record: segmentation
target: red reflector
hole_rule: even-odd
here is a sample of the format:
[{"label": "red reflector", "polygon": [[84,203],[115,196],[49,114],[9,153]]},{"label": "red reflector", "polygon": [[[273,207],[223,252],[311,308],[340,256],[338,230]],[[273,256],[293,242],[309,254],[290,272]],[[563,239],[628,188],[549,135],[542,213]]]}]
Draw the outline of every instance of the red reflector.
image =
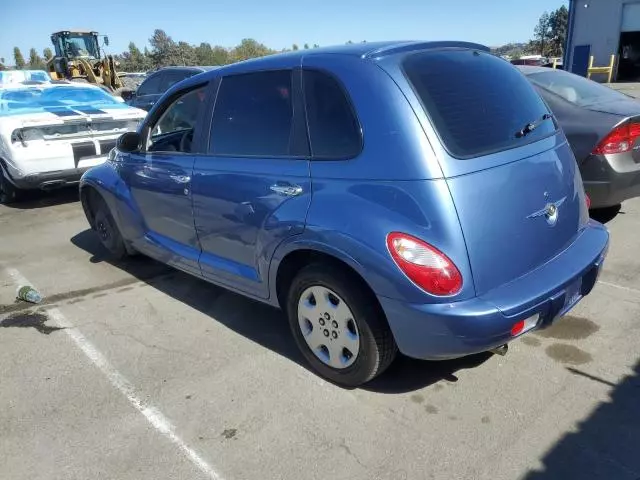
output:
[{"label": "red reflector", "polygon": [[601,155],[610,154],[623,153],[631,150],[635,142],[640,136],[640,124],[636,123],[631,123],[618,126],[611,131],[596,147],[592,153]]},{"label": "red reflector", "polygon": [[437,296],[452,295],[460,291],[463,283],[461,274],[453,262],[445,255],[436,248],[417,238],[404,233],[392,232],[387,235],[387,247],[395,263],[414,283],[427,292]]},{"label": "red reflector", "polygon": [[590,209],[591,205],[591,201],[589,195],[587,194],[585,194],[585,200],[587,208],[588,209]]},{"label": "red reflector", "polygon": [[520,334],[524,330],[525,326],[525,320],[521,320],[513,325],[511,330],[511,334],[512,336],[516,336]]}]

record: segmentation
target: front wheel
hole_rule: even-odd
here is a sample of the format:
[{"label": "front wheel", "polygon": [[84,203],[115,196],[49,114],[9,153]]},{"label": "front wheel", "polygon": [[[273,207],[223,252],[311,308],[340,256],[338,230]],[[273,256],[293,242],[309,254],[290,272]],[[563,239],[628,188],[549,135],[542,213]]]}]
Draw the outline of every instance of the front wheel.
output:
[{"label": "front wheel", "polygon": [[306,266],[294,279],[289,292],[287,310],[291,330],[298,346],[309,363],[320,375],[337,384],[347,387],[355,387],[365,383],[381,373],[391,364],[398,350],[385,317],[373,294],[351,273],[338,267],[319,265]]},{"label": "front wheel", "polygon": [[97,232],[100,242],[114,260],[121,260],[127,256],[127,250],[120,232],[106,203],[100,198],[96,203],[93,222],[95,231]]}]

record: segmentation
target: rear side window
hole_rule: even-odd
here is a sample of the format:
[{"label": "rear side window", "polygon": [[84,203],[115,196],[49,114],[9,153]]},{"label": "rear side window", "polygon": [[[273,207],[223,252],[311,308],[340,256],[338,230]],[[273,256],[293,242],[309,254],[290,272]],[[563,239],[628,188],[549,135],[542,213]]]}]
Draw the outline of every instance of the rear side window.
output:
[{"label": "rear side window", "polygon": [[[557,130],[554,118],[543,119],[550,113],[545,104],[533,87],[519,71],[507,62],[488,53],[470,50],[441,50],[412,54],[403,63],[404,72],[424,107],[445,147],[456,158],[469,158],[514,148],[544,138]],[[529,124],[536,126],[523,135],[522,130]]]},{"label": "rear side window", "polygon": [[292,149],[294,135],[292,87],[292,73],[289,69],[280,71],[269,71],[224,77],[219,89],[214,111],[210,144],[210,151],[217,155],[244,156],[289,156]]},{"label": "rear side window", "polygon": [[139,86],[137,94],[140,95],[151,95],[159,93],[160,85],[162,78],[163,74],[158,74],[153,76],[152,76],[147,79]]},{"label": "rear side window", "polygon": [[312,156],[321,159],[342,159],[355,157],[361,152],[362,142],[360,127],[349,102],[343,89],[334,78],[323,72],[310,70],[304,72],[304,90]]}]

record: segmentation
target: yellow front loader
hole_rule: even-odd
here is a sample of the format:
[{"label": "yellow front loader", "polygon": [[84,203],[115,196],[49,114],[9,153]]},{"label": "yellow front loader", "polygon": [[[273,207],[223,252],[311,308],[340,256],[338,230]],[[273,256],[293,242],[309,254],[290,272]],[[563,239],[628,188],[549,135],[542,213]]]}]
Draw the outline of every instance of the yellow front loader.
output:
[{"label": "yellow front loader", "polygon": [[[68,31],[53,32],[51,39],[55,49],[55,56],[47,62],[49,74],[53,80],[67,80],[95,84],[115,95],[121,95],[125,89],[123,83],[116,70],[116,63],[112,55],[103,55],[100,48],[98,32],[90,31]],[[104,45],[108,45],[108,37],[104,36]]]}]

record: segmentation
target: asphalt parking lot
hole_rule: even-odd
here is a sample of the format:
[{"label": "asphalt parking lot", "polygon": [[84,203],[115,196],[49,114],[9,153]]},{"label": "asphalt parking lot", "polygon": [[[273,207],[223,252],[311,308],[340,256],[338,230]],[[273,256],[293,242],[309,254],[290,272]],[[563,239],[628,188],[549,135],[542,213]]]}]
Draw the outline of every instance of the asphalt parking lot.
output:
[{"label": "asphalt parking lot", "polygon": [[[593,478],[631,480],[640,479],[640,255],[640,199],[626,202],[621,212],[607,224],[613,238],[606,266],[595,291],[554,327],[540,334],[532,333],[513,343],[506,357],[483,355],[438,364],[401,358],[381,377],[362,389],[346,390],[331,385],[308,371],[291,338],[283,314],[141,257],[117,265],[109,262],[88,226],[73,190],[38,196],[14,207],[0,207],[0,478],[11,479],[329,479],[528,479]],[[38,288],[46,298],[41,306],[14,302],[16,286],[26,280]]]}]

